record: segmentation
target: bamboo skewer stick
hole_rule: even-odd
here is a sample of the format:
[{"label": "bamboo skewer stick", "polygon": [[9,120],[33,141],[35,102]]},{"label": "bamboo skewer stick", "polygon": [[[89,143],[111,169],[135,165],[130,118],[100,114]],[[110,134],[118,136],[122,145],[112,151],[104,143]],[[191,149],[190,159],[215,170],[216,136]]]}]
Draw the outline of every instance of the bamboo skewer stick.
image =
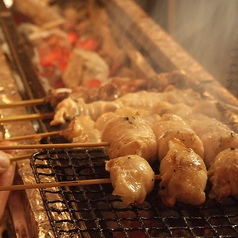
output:
[{"label": "bamboo skewer stick", "polygon": [[15,157],[10,158],[10,161],[12,162],[21,161],[19,160],[29,159],[32,155],[33,154],[29,154],[27,155],[26,155]]},{"label": "bamboo skewer stick", "polygon": [[110,144],[107,142],[95,142],[93,143],[71,143],[53,144],[40,144],[22,145],[0,145],[0,150],[8,150],[25,149],[42,149],[59,148],[65,148],[82,147],[96,147],[107,146]]},{"label": "bamboo skewer stick", "polygon": [[4,123],[8,122],[17,121],[34,120],[45,119],[49,119],[54,118],[52,117],[56,114],[54,113],[46,113],[40,114],[42,113],[39,113],[35,114],[31,114],[15,116],[10,117],[6,117],[0,118],[0,123]]},{"label": "bamboo skewer stick", "polygon": [[86,185],[104,183],[109,183],[112,181],[109,179],[95,179],[91,180],[87,180],[75,181],[57,182],[52,183],[36,184],[17,185],[5,186],[0,187],[0,191],[4,191],[19,190],[29,189],[42,188],[58,187],[69,186],[75,186]]},{"label": "bamboo skewer stick", "polygon": [[25,106],[23,107],[30,106],[41,105],[46,103],[48,102],[45,98],[41,98],[39,99],[25,100],[13,102],[8,103],[4,103],[0,104],[0,109],[10,108],[20,106]]},{"label": "bamboo skewer stick", "polygon": [[57,135],[61,135],[64,131],[69,130],[71,129],[67,129],[65,130],[55,131],[51,132],[39,133],[30,135],[26,135],[14,137],[4,138],[5,139],[0,139],[0,142],[5,141],[15,141],[19,140],[34,139],[41,139],[48,136]]},{"label": "bamboo skewer stick", "polygon": [[[4,186],[0,186],[0,191],[5,191],[22,190],[28,189],[45,188],[55,187],[74,186],[90,185],[97,184],[102,184],[111,183],[111,179],[109,178],[105,178],[107,179],[92,179],[88,180],[72,181],[56,182],[48,183],[32,184],[18,185]],[[156,180],[160,179],[160,175],[155,175],[155,180]]]}]

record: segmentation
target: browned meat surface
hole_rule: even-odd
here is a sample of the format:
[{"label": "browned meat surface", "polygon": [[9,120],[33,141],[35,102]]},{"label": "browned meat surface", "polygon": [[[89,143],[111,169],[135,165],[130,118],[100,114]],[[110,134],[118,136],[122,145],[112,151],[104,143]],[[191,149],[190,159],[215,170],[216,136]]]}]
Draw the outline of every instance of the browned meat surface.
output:
[{"label": "browned meat surface", "polygon": [[206,195],[204,191],[207,183],[207,170],[202,158],[198,155],[191,149],[183,145],[180,141],[176,139],[172,139],[169,143],[169,150],[166,156],[162,160],[160,165],[160,169],[161,181],[159,185],[160,188],[159,193],[164,204],[168,206],[173,206],[178,201],[193,205],[200,205],[204,203],[206,198]]},{"label": "browned meat surface", "polygon": [[102,133],[102,142],[109,142],[109,146],[106,148],[109,158],[113,159],[121,156],[128,155],[137,154],[145,159],[151,164],[154,162],[157,156],[157,144],[155,136],[149,123],[139,117],[116,117],[112,119],[107,122]]},{"label": "browned meat surface", "polygon": [[165,114],[163,115],[162,115],[161,119],[154,123],[152,128],[156,136],[158,147],[158,155],[160,160],[161,160],[165,157],[169,150],[169,141],[174,138],[178,139],[186,146],[193,149],[193,150],[203,158],[204,154],[204,148],[203,144],[201,140],[190,126],[180,117],[176,115],[172,114]]},{"label": "browned meat surface", "polygon": [[233,147],[224,150],[219,153],[214,159],[211,164],[211,166],[209,169],[208,176],[209,174],[209,179],[212,185],[212,187],[211,191],[209,195],[210,198],[215,199],[219,202],[221,202],[224,198],[229,196],[232,195],[237,197],[238,195],[238,149]]},{"label": "browned meat surface", "polygon": [[106,170],[110,172],[110,176],[112,184],[114,188],[113,195],[117,195],[121,197],[122,201],[127,205],[134,203],[141,204],[143,203],[148,193],[151,192],[154,186],[155,176],[154,172],[148,162],[143,158],[135,154],[131,155],[128,155],[112,159],[106,162]]}]

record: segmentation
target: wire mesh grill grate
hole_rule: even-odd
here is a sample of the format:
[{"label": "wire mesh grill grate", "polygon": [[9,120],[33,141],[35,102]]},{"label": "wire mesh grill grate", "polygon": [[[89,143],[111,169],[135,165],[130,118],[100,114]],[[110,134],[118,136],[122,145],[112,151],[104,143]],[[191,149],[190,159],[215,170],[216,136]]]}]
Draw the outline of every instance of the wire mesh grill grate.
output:
[{"label": "wire mesh grill grate", "polygon": [[[158,189],[156,189],[158,181],[156,181],[155,188],[147,197],[145,202],[139,206],[134,205],[127,207],[122,202],[119,197],[112,195],[113,188],[111,184],[102,184],[54,188],[41,189],[41,195],[53,229],[56,237],[94,237],[101,237],[105,238],[116,237],[128,237],[132,238],[151,237],[238,237],[238,202],[236,198],[232,197],[227,198],[220,205],[209,199],[201,206],[192,206],[184,204],[176,204],[176,206],[171,208],[163,205],[158,195]],[[105,169],[105,160],[109,159],[102,148],[97,149],[51,150],[42,151],[32,155],[31,164],[37,183],[42,183],[60,181],[68,181],[103,178],[108,178],[109,174]]]}]

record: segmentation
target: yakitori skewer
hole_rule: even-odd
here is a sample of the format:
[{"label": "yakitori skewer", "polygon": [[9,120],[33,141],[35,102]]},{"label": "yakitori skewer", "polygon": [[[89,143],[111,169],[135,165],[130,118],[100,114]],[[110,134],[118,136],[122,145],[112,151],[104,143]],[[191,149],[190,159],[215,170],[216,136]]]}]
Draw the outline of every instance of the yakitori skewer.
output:
[{"label": "yakitori skewer", "polygon": [[25,107],[30,106],[41,105],[49,102],[50,101],[46,99],[48,98],[41,98],[39,99],[25,100],[12,102],[8,103],[1,103],[0,105],[0,109],[10,108],[15,107],[21,106]]},{"label": "yakitori skewer", "polygon": [[40,133],[28,135],[19,136],[15,137],[11,137],[2,139],[0,139],[0,142],[5,141],[14,141],[30,139],[39,140],[45,137],[51,136],[54,135],[62,135],[63,132],[70,130],[71,129],[68,129],[64,130],[50,132]]},{"label": "yakitori skewer", "polygon": [[[89,185],[98,184],[102,184],[111,183],[111,179],[107,178],[103,179],[95,179],[85,180],[73,181],[55,182],[49,183],[31,184],[18,185],[4,186],[0,186],[0,191],[5,191],[22,190],[28,189],[45,188],[56,187],[75,186]],[[156,180],[160,179],[160,175],[155,175],[155,178]]]},{"label": "yakitori skewer", "polygon": [[0,123],[5,123],[15,121],[19,121],[34,120],[45,119],[49,119],[54,118],[52,117],[56,114],[54,113],[38,113],[34,114],[30,114],[22,115],[7,117],[0,118]]},{"label": "yakitori skewer", "polygon": [[96,142],[94,143],[70,143],[52,144],[40,144],[22,145],[0,145],[0,150],[8,150],[25,149],[42,149],[59,148],[68,148],[85,147],[100,147],[107,146],[110,144],[107,142]]}]

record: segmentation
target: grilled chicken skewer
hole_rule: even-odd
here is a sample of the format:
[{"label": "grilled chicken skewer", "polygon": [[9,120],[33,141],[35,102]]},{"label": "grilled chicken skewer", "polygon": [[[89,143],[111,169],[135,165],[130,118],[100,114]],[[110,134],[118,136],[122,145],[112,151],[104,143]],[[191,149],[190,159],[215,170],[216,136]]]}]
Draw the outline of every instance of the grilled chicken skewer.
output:
[{"label": "grilled chicken skewer", "polygon": [[203,115],[191,115],[187,117],[187,121],[196,132],[203,142],[204,146],[204,160],[208,169],[208,176],[211,183],[212,187],[209,197],[215,199],[220,203],[224,198],[230,196],[228,195],[238,196],[237,176],[238,158],[238,154],[237,150],[238,146],[238,134],[231,130],[228,126],[214,118],[209,118]]},{"label": "grilled chicken skewer", "polygon": [[122,156],[130,155],[135,154],[140,156],[147,160],[151,164],[156,160],[157,156],[157,145],[156,138],[150,125],[148,122],[139,117],[130,116],[132,117],[116,117],[112,119],[107,122],[102,133],[102,138],[101,136],[103,142],[108,142],[109,144],[108,148],[106,149],[108,154],[109,158],[112,159]]},{"label": "grilled chicken skewer", "polygon": [[106,162],[106,170],[110,172],[110,176],[112,184],[114,188],[113,195],[117,195],[121,197],[122,201],[127,205],[133,204],[134,203],[139,204],[143,203],[148,193],[151,192],[154,186],[155,179],[155,175],[149,163],[145,159],[138,155],[128,155],[112,159]]},{"label": "grilled chicken skewer", "polygon": [[62,133],[63,136],[74,143],[80,143],[97,142],[101,142],[101,135],[100,131],[95,128],[94,127],[95,123],[90,117],[86,116],[78,116],[74,118],[71,121],[68,126],[68,130],[64,130]]},{"label": "grilled chicken skewer", "polygon": [[[160,160],[163,159],[166,154],[169,150],[168,143],[169,140],[173,138],[177,138],[177,137],[185,143],[187,147],[191,148],[195,151],[202,157],[203,157],[203,148],[202,143],[198,139],[194,137],[195,133],[194,132],[189,134],[188,130],[189,126],[184,122],[182,122],[182,119],[176,119],[175,120],[176,116],[170,116],[170,120],[167,114],[167,120],[165,115],[164,115],[160,122],[161,124],[162,122],[166,125],[166,120],[167,122],[167,130],[165,126],[163,131],[163,126],[158,124],[157,125],[159,129],[160,134],[156,134],[158,141],[157,139],[159,149],[158,150]],[[149,153],[148,152],[146,156],[145,157],[151,164],[154,159],[151,160],[151,158],[148,159],[148,155]],[[118,111],[122,110],[124,107],[119,106],[117,110]],[[121,154],[124,156],[133,153],[126,152],[126,154]],[[181,123],[180,127],[182,125],[184,126],[179,128],[178,124]],[[114,157],[115,158],[122,155],[119,154]],[[101,113],[96,112],[97,116]],[[187,132],[188,137],[184,136]],[[145,156],[140,154],[138,154],[143,157]],[[85,123],[88,120],[84,120]],[[174,122],[175,126],[172,126]],[[142,105],[146,105],[144,104],[142,103]],[[153,109],[153,106],[149,106],[152,107]],[[74,135],[70,135],[73,136],[74,138]],[[135,108],[132,109],[135,110]],[[83,116],[80,117],[83,118]],[[191,121],[191,116],[190,119]],[[182,129],[177,129],[180,128]]]},{"label": "grilled chicken skewer", "polygon": [[191,149],[183,145],[179,140],[175,139],[171,139],[169,142],[169,150],[165,157],[162,160],[160,166],[160,171],[161,181],[159,185],[160,188],[159,193],[164,204],[168,206],[174,206],[175,202],[177,201],[193,205],[200,205],[205,202],[206,196],[204,191],[206,186],[207,180],[207,172],[206,167],[202,158]]},{"label": "grilled chicken skewer", "polygon": [[158,147],[158,156],[160,160],[162,160],[169,150],[169,141],[174,138],[178,139],[186,146],[193,149],[194,151],[202,157],[204,156],[204,149],[203,144],[201,140],[190,126],[180,117],[176,115],[172,114],[165,114],[161,117],[162,118],[152,125],[153,130],[156,136]]},{"label": "grilled chicken skewer", "polygon": [[97,101],[90,103],[86,104],[82,98],[80,98],[76,101],[69,97],[58,104],[56,108],[56,113],[53,120],[51,122],[52,126],[65,123],[65,120],[70,120],[76,116],[81,115],[85,115],[90,116],[94,120],[95,120],[104,113],[109,112],[113,112],[120,108],[125,107],[131,107],[137,109],[142,109],[151,110],[154,105],[159,102],[163,101],[167,101],[172,103],[179,102],[183,102],[189,105],[193,105],[201,99],[198,94],[191,90],[186,90],[186,94],[184,91],[175,89],[176,88],[169,88],[171,89],[162,93],[154,92],[141,91],[136,93],[128,93],[115,100],[111,101]]},{"label": "grilled chicken skewer", "polygon": [[208,172],[209,179],[212,185],[212,188],[210,192],[209,196],[211,199],[215,199],[219,202],[220,202],[225,198],[231,195],[234,196],[238,197],[238,149],[233,147],[231,147],[220,152],[214,159],[211,163],[211,165]]},{"label": "grilled chicken skewer", "polygon": [[225,149],[232,147],[234,147],[238,148],[238,134],[233,131],[225,124],[220,121],[216,120],[215,118],[211,118],[201,114],[197,114],[195,115],[190,115],[185,118],[186,122],[189,124],[199,137],[202,141],[204,146],[204,160],[206,164],[206,165],[209,169],[211,163],[218,154],[219,153]]},{"label": "grilled chicken skewer", "polygon": [[[146,166],[148,176],[144,177],[144,168],[140,175],[144,178],[142,183],[138,175],[139,171],[148,163],[151,164],[155,161],[158,151],[161,161],[169,150],[169,140],[175,137],[182,140],[189,147],[194,148],[202,157],[204,150],[203,145],[201,141],[190,127],[178,116],[169,114],[163,115],[161,119],[157,114],[157,122],[153,124],[156,130],[152,130],[151,125],[154,123],[149,123],[137,115],[147,116],[147,112],[127,107],[119,109],[114,113],[110,112],[103,118],[99,127],[102,128],[102,141],[107,142],[109,145],[106,150],[111,160],[106,164],[106,170],[110,171],[111,176],[114,188],[114,194],[121,196],[123,201],[127,204],[135,202],[140,204],[145,198],[147,193],[150,191],[148,183],[151,184],[151,172],[149,172],[151,169],[149,165]],[[83,115],[75,118],[83,118],[87,121],[84,116]],[[81,134],[76,131],[71,135]],[[183,199],[183,192],[181,189],[181,199]],[[168,188],[172,187],[171,183],[169,183]],[[175,203],[176,199],[176,195],[173,200]],[[131,115],[129,116],[121,116],[123,115]],[[134,187],[137,183],[138,187]],[[130,157],[134,158],[129,160]],[[140,162],[142,167],[139,166]]]},{"label": "grilled chicken skewer", "polygon": [[153,126],[153,130],[156,136],[158,147],[158,157],[160,161],[160,172],[161,178],[159,194],[164,204],[168,206],[173,206],[178,201],[194,205],[200,205],[204,203],[205,199],[205,190],[207,179],[207,173],[205,164],[202,158],[204,154],[204,149],[202,141],[200,139],[192,129],[183,119],[176,115],[170,114],[164,114]]},{"label": "grilled chicken skewer", "polygon": [[157,159],[157,144],[155,136],[149,123],[140,117],[136,116],[119,116],[117,115],[106,123],[102,132],[102,141],[109,143],[109,147],[106,150],[110,159],[105,166],[106,170],[110,172],[111,181],[114,188],[113,194],[121,196],[122,201],[127,205],[134,203],[140,204],[144,202],[146,195],[154,188],[155,175],[150,165]]},{"label": "grilled chicken skewer", "polygon": [[113,118],[120,116],[124,116],[126,117],[131,116],[138,117],[138,116],[152,125],[153,124],[161,118],[158,114],[148,110],[144,109],[137,109],[130,107],[125,107],[117,109],[115,112],[108,112],[103,114],[96,120],[95,124],[95,128],[99,130],[100,131],[102,131],[107,122]]},{"label": "grilled chicken skewer", "polygon": [[162,116],[164,114],[174,114],[183,118],[191,114],[197,114],[201,113],[207,116],[212,118],[216,118],[217,120],[221,120],[222,118],[221,112],[218,108],[218,105],[216,101],[212,100],[205,99],[198,102],[192,106],[190,106],[186,104],[181,102],[179,103],[171,103],[166,101],[162,101],[158,103],[155,104],[151,110],[151,112],[157,113],[158,114]]}]

